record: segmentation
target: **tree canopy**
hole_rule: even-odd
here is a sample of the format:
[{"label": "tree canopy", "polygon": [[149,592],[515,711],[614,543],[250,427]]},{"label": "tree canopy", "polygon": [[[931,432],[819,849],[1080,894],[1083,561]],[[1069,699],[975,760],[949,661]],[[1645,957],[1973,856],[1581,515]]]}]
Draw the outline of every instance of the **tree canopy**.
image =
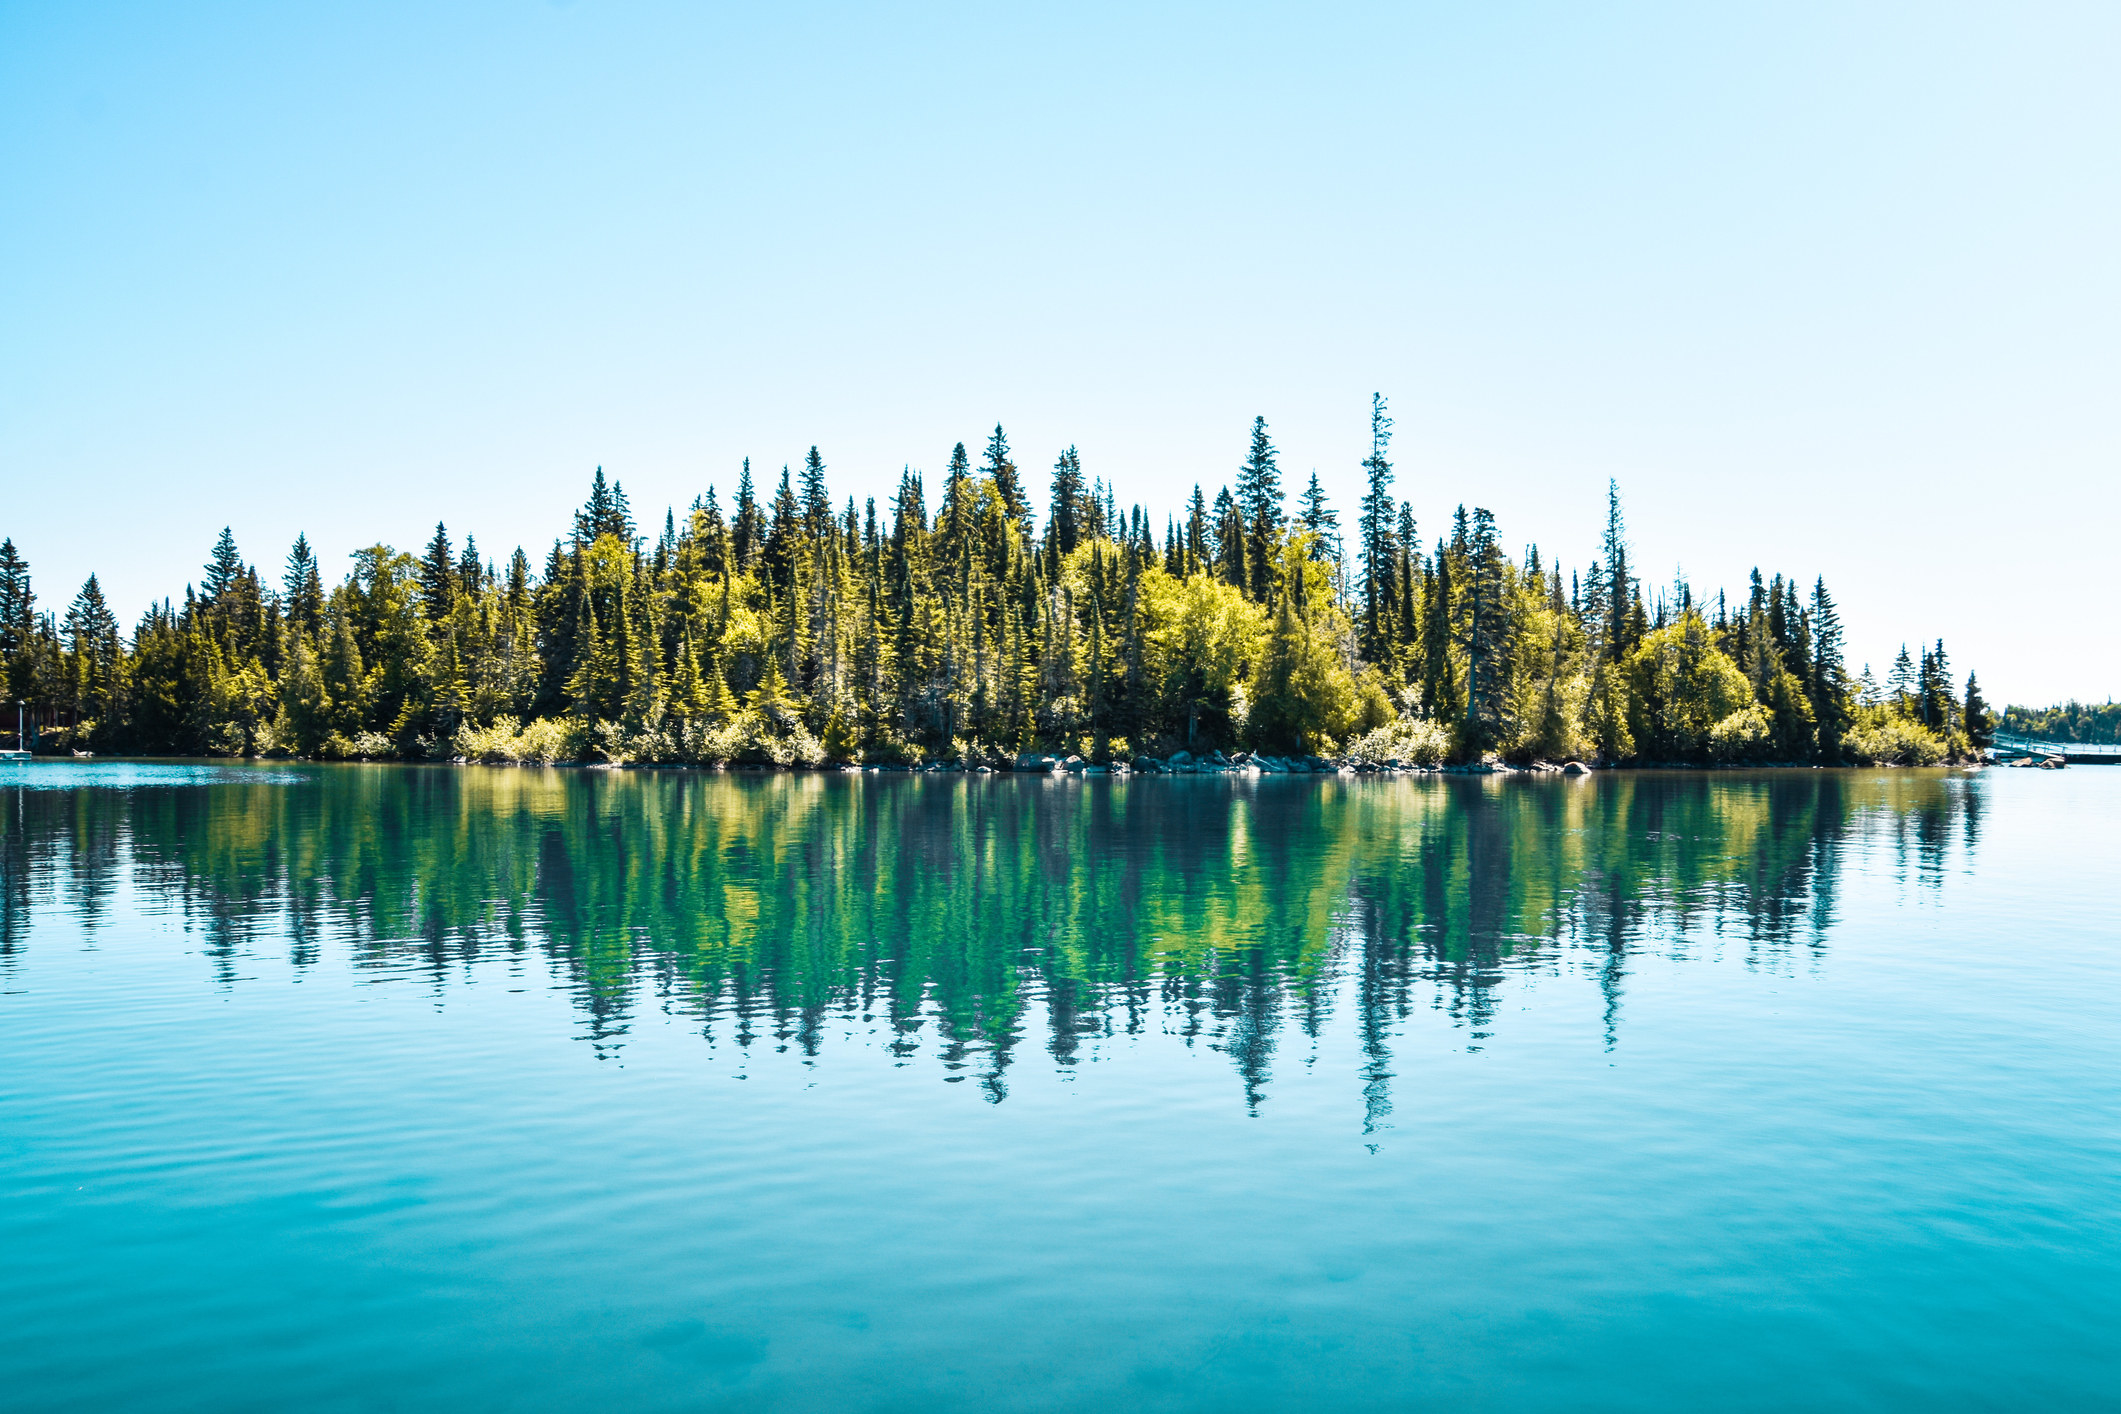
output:
[{"label": "tree canopy", "polygon": [[1156,520],[1087,472],[1074,446],[1057,453],[1041,530],[1007,435],[997,424],[976,461],[961,441],[948,453],[932,518],[924,476],[909,465],[889,506],[834,502],[820,448],[783,470],[763,505],[745,460],[728,519],[712,486],[644,536],[621,484],[596,468],[584,503],[537,562],[520,548],[498,566],[438,523],[419,554],[371,545],[330,585],[306,537],[298,537],[275,581],[244,560],[231,527],[220,532],[197,587],[155,605],[125,634],[92,576],[62,613],[39,609],[24,556],[0,542],[0,673],[52,746],[115,752],[765,762],[998,762],[1027,749],[1075,752],[1094,759],[1226,747],[1330,753],[1419,730],[1457,759],[1840,763],[1940,761],[1982,745],[1990,720],[1974,681],[1956,690],[1942,640],[1900,655],[1886,688],[1845,670],[1841,618],[1823,580],[1755,573],[1743,597],[1699,596],[1682,576],[1654,590],[1635,574],[1616,485],[1591,565],[1569,573],[1533,546],[1513,560],[1490,511],[1458,507],[1446,532],[1424,547],[1410,503],[1394,501],[1386,403],[1376,397],[1352,544],[1314,472],[1290,516],[1266,419],[1254,420],[1228,484]]}]

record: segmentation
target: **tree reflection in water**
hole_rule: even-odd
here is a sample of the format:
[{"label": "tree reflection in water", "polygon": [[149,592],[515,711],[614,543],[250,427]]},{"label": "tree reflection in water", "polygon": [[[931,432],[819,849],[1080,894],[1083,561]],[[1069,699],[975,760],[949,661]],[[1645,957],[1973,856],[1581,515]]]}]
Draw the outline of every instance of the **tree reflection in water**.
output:
[{"label": "tree reflection in water", "polygon": [[345,946],[359,968],[425,975],[436,988],[491,960],[541,958],[573,996],[599,1054],[615,1053],[643,1004],[725,1029],[746,1049],[763,1037],[816,1056],[834,1020],[881,1025],[893,1052],[977,1077],[996,1101],[1028,1029],[1040,1026],[1053,1064],[1072,1067],[1099,1038],[1159,1027],[1228,1055],[1254,1108],[1266,1097],[1280,1039],[1292,1027],[1316,1041],[1340,1001],[1354,1006],[1370,1124],[1389,1113],[1393,1031],[1423,1006],[1441,1010],[1475,1047],[1494,1033],[1498,998],[1512,973],[1581,973],[1602,992],[1607,1046],[1619,1044],[1630,959],[1734,939],[1760,964],[1824,947],[1835,922],[1837,885],[1852,849],[1881,849],[1914,887],[1938,888],[1949,856],[1979,842],[1979,777],[1947,772],[1616,773],[1582,780],[1510,777],[1056,780],[950,775],[748,774],[301,766],[129,786],[0,791],[0,970],[25,946],[32,907],[56,904],[93,932],[137,889],[133,906],[181,910],[227,986],[245,949],[283,945],[297,968]]}]

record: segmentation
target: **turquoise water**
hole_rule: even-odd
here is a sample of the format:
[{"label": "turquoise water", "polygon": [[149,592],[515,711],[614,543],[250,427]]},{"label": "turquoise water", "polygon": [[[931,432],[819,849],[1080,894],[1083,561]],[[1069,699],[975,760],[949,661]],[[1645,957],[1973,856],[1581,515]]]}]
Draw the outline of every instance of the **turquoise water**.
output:
[{"label": "turquoise water", "polygon": [[2069,1409],[2112,1408],[2121,1379],[2121,934],[2114,913],[2121,772],[1625,773],[1587,779],[1076,780],[41,762],[0,772],[0,1406],[22,1409]]}]

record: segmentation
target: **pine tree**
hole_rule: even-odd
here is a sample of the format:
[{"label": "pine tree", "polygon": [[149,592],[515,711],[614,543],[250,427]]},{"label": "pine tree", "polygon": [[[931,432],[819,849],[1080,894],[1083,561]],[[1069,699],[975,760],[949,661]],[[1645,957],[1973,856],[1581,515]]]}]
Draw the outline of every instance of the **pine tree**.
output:
[{"label": "pine tree", "polygon": [[481,594],[489,577],[488,571],[481,561],[474,537],[467,535],[464,546],[457,563],[455,577],[457,587],[461,593],[476,598]]},{"label": "pine tree", "polygon": [[605,534],[613,535],[630,550],[635,536],[633,520],[623,488],[615,483],[607,484],[602,468],[598,466],[595,471],[589,500],[576,516],[575,539],[586,546]]},{"label": "pine tree", "polygon": [[1210,560],[1209,547],[1212,535],[1208,506],[1200,485],[1196,481],[1189,504],[1185,535],[1185,557],[1188,574],[1202,572],[1207,568]]},{"label": "pine tree", "polygon": [[290,620],[304,631],[314,633],[319,625],[323,609],[323,593],[319,567],[315,556],[304,534],[299,534],[288,556],[283,579],[283,597]]},{"label": "pine tree", "polygon": [[1248,453],[1240,469],[1236,493],[1237,506],[1243,515],[1247,553],[1245,581],[1256,601],[1265,602],[1272,588],[1274,559],[1284,521],[1283,498],[1277,455],[1269,436],[1263,415],[1255,418]]},{"label": "pine tree", "polygon": [[0,653],[11,657],[26,648],[34,629],[35,598],[31,585],[30,568],[10,538],[0,542]]},{"label": "pine tree", "polygon": [[1969,673],[1964,696],[1964,726],[1971,744],[1977,750],[1985,751],[1993,746],[1995,722],[1988,705],[1980,693],[1976,675]]},{"label": "pine tree", "polygon": [[802,481],[803,526],[808,536],[814,540],[822,538],[830,528],[831,509],[825,474],[825,467],[817,447],[813,445],[807,453]]},{"label": "pine tree", "polygon": [[456,587],[454,555],[444,525],[438,522],[422,562],[419,581],[422,609],[431,625],[448,617],[454,604]]},{"label": "pine tree", "polygon": [[205,568],[200,599],[203,606],[210,607],[219,602],[235,588],[244,576],[245,569],[229,526],[224,528],[217,540],[211,557]]},{"label": "pine tree", "polygon": [[1214,508],[1214,553],[1218,574],[1225,582],[1242,591],[1248,588],[1249,559],[1245,520],[1229,489],[1224,487],[1219,493]]},{"label": "pine tree", "polygon": [[1506,566],[1491,512],[1476,507],[1467,539],[1466,560],[1467,577],[1464,646],[1467,669],[1467,694],[1462,749],[1474,757],[1499,745],[1508,727],[1508,679],[1512,664],[1513,638]]},{"label": "pine tree", "polygon": [[1366,491],[1362,501],[1358,525],[1363,567],[1364,650],[1373,659],[1384,653],[1386,621],[1396,597],[1395,573],[1400,553],[1393,527],[1394,503],[1392,494],[1393,468],[1387,456],[1393,421],[1386,413],[1386,403],[1381,393],[1373,393],[1371,424],[1372,444],[1370,454],[1362,463],[1366,477]]},{"label": "pine tree", "polygon": [[1843,661],[1844,631],[1835,605],[1821,577],[1816,580],[1807,617],[1811,640],[1811,658],[1805,684],[1817,727],[1820,757],[1827,764],[1838,764],[1842,755],[1842,742],[1850,725],[1847,703],[1849,688]]},{"label": "pine tree", "polygon": [[803,515],[792,486],[789,468],[784,466],[780,484],[776,491],[760,557],[760,571],[776,603],[793,595],[796,560],[803,541]]},{"label": "pine tree", "polygon": [[984,454],[986,474],[992,481],[1006,517],[1028,537],[1030,531],[1030,509],[1017,468],[1010,456],[1010,449],[1001,424],[997,423]]},{"label": "pine tree", "polygon": [[738,493],[736,514],[732,529],[732,549],[735,559],[735,569],[741,571],[750,569],[761,551],[764,538],[763,517],[756,499],[752,477],[750,460],[747,456],[743,461]]},{"label": "pine tree", "polygon": [[1330,563],[1337,562],[1340,554],[1338,513],[1331,509],[1314,469],[1305,490],[1301,495],[1298,523],[1304,531],[1316,537],[1310,554],[1314,560]]},{"label": "pine tree", "polygon": [[1630,610],[1637,604],[1637,591],[1629,571],[1624,526],[1616,480],[1609,480],[1608,515],[1602,549],[1606,576],[1600,587],[1607,618],[1601,629],[1602,645],[1606,656],[1616,661],[1632,649],[1634,636]]},{"label": "pine tree", "polygon": [[1887,686],[1888,696],[1896,714],[1906,717],[1915,716],[1916,667],[1904,642],[1900,648],[1889,674]]}]

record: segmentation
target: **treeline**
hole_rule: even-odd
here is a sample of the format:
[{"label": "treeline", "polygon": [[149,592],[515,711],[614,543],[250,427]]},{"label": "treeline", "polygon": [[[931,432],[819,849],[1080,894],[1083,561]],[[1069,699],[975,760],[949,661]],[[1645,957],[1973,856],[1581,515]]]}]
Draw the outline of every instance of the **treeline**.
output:
[{"label": "treeline", "polygon": [[2121,703],[2084,704],[2074,701],[2041,709],[2013,704],[2005,709],[2001,725],[2003,731],[2053,742],[2087,744],[2121,744]]},{"label": "treeline", "polygon": [[1989,719],[1974,678],[1957,691],[1941,640],[1915,660],[1904,649],[1885,686],[1845,670],[1841,622],[1824,582],[1758,574],[1736,598],[1644,584],[1630,562],[1616,489],[1597,559],[1569,574],[1533,546],[1513,559],[1490,512],[1462,508],[1425,544],[1409,502],[1394,499],[1389,417],[1379,396],[1352,534],[1313,477],[1290,508],[1265,419],[1257,419],[1233,483],[1156,524],[1086,473],[1073,447],[1055,461],[1042,526],[1000,426],[976,464],[962,443],[952,451],[933,511],[924,477],[907,469],[889,506],[834,501],[818,450],[761,496],[747,460],[730,508],[711,489],[644,536],[621,487],[597,471],[588,500],[536,567],[521,548],[498,563],[438,525],[421,555],[372,545],[331,585],[302,537],[273,581],[223,531],[199,584],[154,606],[126,635],[92,575],[62,614],[38,610],[27,566],[11,540],[0,546],[0,672],[42,729],[41,749],[128,753],[808,764],[830,761],[999,763],[1025,749],[1069,750],[1095,760],[1237,745],[1429,764],[1487,757],[1659,762],[1926,763],[1961,757],[1985,743]]}]

